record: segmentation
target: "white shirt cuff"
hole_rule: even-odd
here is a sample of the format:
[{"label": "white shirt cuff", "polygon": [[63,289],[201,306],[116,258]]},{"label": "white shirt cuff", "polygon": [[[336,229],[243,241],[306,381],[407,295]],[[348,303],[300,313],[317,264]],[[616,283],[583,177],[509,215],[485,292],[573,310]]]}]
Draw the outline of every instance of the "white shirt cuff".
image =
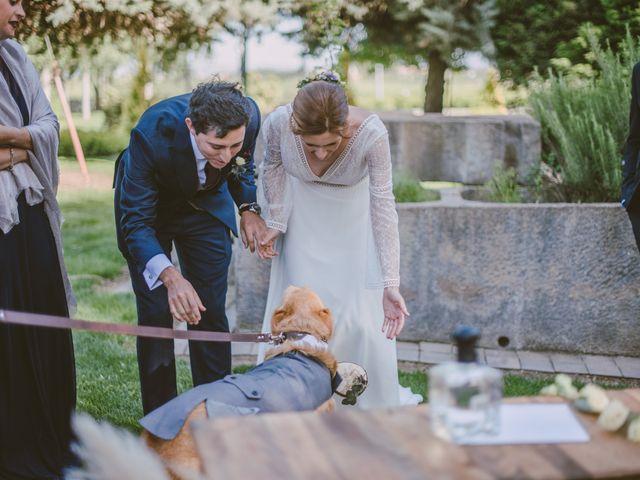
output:
[{"label": "white shirt cuff", "polygon": [[173,264],[165,254],[158,254],[149,260],[143,273],[144,278],[150,290],[152,290],[160,286],[162,283],[158,276],[168,267],[173,266]]},{"label": "white shirt cuff", "polygon": [[278,222],[268,219],[266,219],[265,222],[266,226],[273,229],[280,231],[282,233],[286,233],[287,229],[287,224],[282,223]]}]

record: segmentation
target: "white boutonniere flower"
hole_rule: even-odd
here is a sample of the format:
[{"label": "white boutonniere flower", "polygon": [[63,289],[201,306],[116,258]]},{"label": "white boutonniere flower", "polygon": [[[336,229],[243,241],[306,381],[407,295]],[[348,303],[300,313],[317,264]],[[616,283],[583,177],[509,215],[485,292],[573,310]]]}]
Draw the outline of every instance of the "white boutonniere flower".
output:
[{"label": "white boutonniere flower", "polygon": [[232,161],[231,171],[228,173],[236,179],[241,176],[246,172],[246,166],[247,160],[241,156],[236,156]]}]

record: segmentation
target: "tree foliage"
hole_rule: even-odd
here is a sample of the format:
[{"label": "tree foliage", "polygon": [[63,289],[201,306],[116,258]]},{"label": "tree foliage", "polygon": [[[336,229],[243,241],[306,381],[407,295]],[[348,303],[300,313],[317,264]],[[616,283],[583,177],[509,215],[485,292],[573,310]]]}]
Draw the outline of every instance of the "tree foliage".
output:
[{"label": "tree foliage", "polygon": [[117,42],[122,39],[137,38],[142,37],[168,55],[211,40],[212,29],[219,25],[221,18],[224,13],[219,2],[211,2],[204,0],[29,0],[25,5],[28,13],[26,21],[27,31],[23,36],[41,39],[46,35],[50,38],[54,51],[66,49],[77,55],[82,48],[96,49],[106,37]]},{"label": "tree foliage", "polygon": [[602,47],[610,46],[613,52],[618,52],[624,40],[627,26],[634,37],[640,35],[640,6],[636,0],[496,0],[499,12],[491,32],[496,48],[496,60],[503,80],[509,80],[516,84],[525,84],[535,70],[542,72],[552,69],[557,73],[561,71],[563,65],[589,65],[596,69],[600,68],[590,51],[586,30],[591,26]]},{"label": "tree foliage", "polygon": [[242,1],[234,0],[226,0],[224,3],[224,28],[230,33],[238,38],[242,40],[241,65],[241,76],[244,87],[248,92],[247,64],[248,46],[248,42],[251,37],[255,35],[260,36],[265,32],[273,29],[281,18],[279,13],[283,7],[283,0],[246,0]]},{"label": "tree foliage", "polygon": [[465,51],[479,51],[490,57],[493,53],[493,46],[489,32],[496,13],[493,0],[309,0],[301,3],[292,12],[303,18],[304,24],[297,37],[307,46],[309,53],[315,53],[332,45],[340,45],[342,58],[388,64],[399,61],[417,65],[429,63],[429,74],[425,91],[425,111],[441,112],[444,87],[444,73],[446,69],[460,67]]},{"label": "tree foliage", "polygon": [[465,53],[471,51],[479,51],[489,57],[493,56],[493,44],[489,33],[496,13],[494,0],[393,0],[388,2],[377,2],[369,7],[368,12],[363,21],[367,31],[367,48],[362,51],[369,57],[372,53],[382,60],[385,56],[393,60],[403,60],[410,63],[419,64],[426,61],[429,66],[424,107],[426,112],[441,112],[444,87],[444,74],[446,69],[460,67]]}]

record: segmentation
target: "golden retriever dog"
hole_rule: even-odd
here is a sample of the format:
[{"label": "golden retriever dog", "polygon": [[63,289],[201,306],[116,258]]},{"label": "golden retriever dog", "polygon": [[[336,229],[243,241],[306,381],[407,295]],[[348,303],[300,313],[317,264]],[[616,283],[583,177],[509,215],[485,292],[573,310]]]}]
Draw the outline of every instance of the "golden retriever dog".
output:
[{"label": "golden retriever dog", "polygon": [[[273,312],[271,323],[272,334],[276,335],[289,333],[291,337],[267,351],[265,362],[243,375],[231,375],[205,386],[197,387],[169,402],[140,421],[145,428],[141,437],[163,460],[168,469],[175,473],[185,469],[200,471],[202,466],[189,428],[193,422],[217,415],[237,415],[298,410],[332,411],[335,407],[332,397],[332,381],[336,374],[337,363],[335,358],[327,349],[327,341],[331,338],[333,331],[332,315],[313,291],[307,288],[289,287],[284,294],[282,305]],[[189,411],[177,434],[173,413],[181,409],[171,404],[187,403]],[[277,377],[281,383],[284,376],[287,382],[297,383],[289,393],[286,385],[272,383]],[[298,378],[298,374],[310,376],[309,369],[315,369],[316,378]],[[170,422],[174,431],[167,433],[165,428]],[[181,397],[195,396],[190,403]],[[279,375],[270,375],[274,368],[278,369]],[[195,389],[208,390],[196,395]],[[304,391],[304,395],[290,393]],[[165,409],[161,416],[157,411]],[[295,367],[299,362],[302,368]]]}]

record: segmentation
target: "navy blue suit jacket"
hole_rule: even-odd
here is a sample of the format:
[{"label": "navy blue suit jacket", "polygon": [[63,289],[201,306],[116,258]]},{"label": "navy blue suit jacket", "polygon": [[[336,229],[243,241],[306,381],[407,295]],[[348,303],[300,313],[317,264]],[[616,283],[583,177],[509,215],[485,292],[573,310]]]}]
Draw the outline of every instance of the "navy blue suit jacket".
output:
[{"label": "navy blue suit jacket", "polygon": [[243,145],[236,157],[242,157],[246,160],[244,172],[238,176],[230,175],[233,159],[221,172],[226,178],[216,190],[198,193],[200,183],[189,131],[185,123],[191,93],[164,100],[150,107],[142,116],[132,131],[129,146],[119,156],[114,180],[115,192],[114,196],[118,245],[122,253],[143,268],[151,258],[164,252],[156,236],[156,229],[169,219],[183,212],[186,204],[190,204],[209,213],[221,221],[237,236],[236,216],[233,203],[239,205],[256,201],[256,188],[254,178],[254,150],[260,126],[260,112],[254,101],[247,97],[251,112]]},{"label": "navy blue suit jacket", "polygon": [[631,100],[629,118],[629,132],[624,149],[623,166],[622,195],[622,204],[627,210],[632,209],[636,211],[639,209],[635,198],[640,184],[640,79],[640,62],[633,67],[632,79]]}]

